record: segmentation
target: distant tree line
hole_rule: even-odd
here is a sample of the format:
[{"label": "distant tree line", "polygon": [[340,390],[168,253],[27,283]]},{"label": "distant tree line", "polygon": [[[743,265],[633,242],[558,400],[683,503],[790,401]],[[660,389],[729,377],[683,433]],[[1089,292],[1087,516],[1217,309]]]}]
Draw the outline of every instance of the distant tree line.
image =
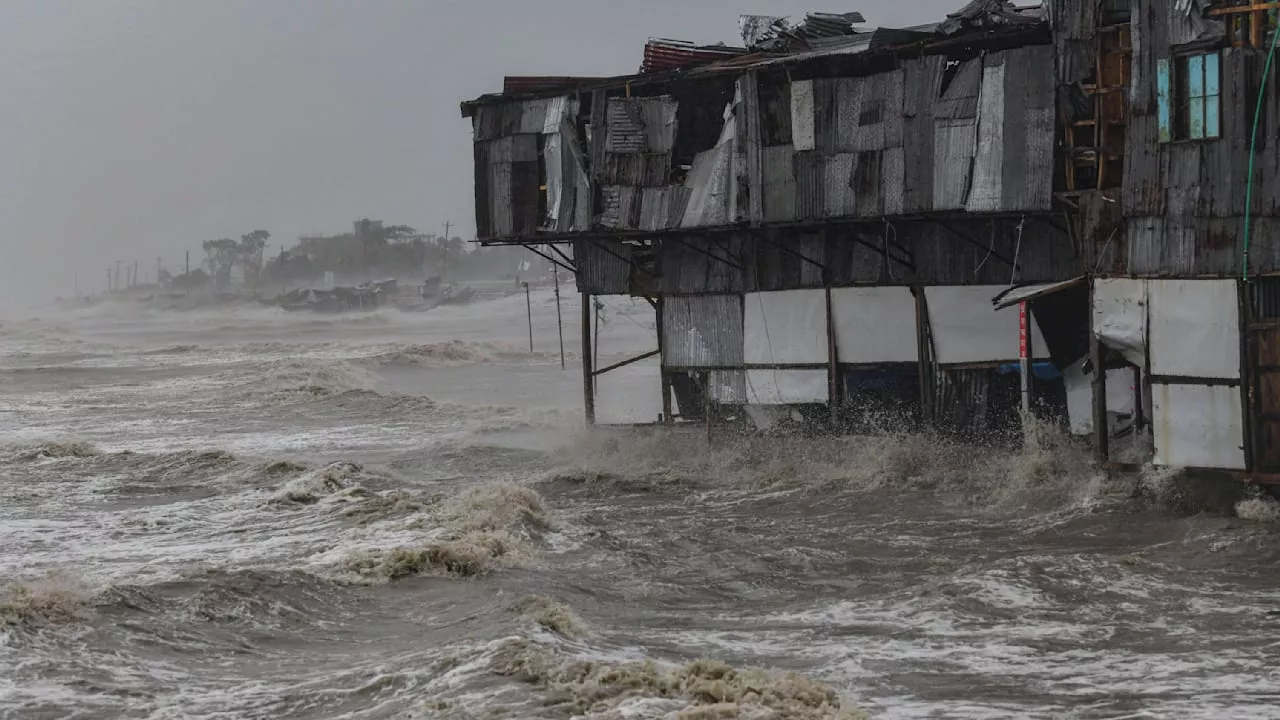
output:
[{"label": "distant tree line", "polygon": [[446,279],[467,279],[483,277],[512,277],[528,271],[528,253],[514,248],[471,249],[462,238],[423,233],[408,225],[389,225],[365,219],[355,222],[352,232],[334,235],[302,237],[297,244],[274,253],[266,252],[271,236],[266,230],[254,230],[237,240],[226,238],[204,241],[201,246],[205,256],[201,268],[172,278],[172,286],[191,288],[211,283],[218,287],[276,285],[301,285],[318,282],[330,272],[338,283],[355,283],[391,278],[416,280],[437,276]]}]

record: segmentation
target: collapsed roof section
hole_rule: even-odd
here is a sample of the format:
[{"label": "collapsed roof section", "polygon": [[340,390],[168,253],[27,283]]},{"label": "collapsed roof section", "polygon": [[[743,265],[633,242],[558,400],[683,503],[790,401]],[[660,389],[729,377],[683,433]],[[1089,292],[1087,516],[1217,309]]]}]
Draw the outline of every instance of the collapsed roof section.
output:
[{"label": "collapsed roof section", "polygon": [[764,40],[756,23],[752,48],[702,47],[651,40],[643,74],[613,78],[531,78],[506,82],[517,94],[483,97],[462,106],[475,131],[477,231],[482,241],[541,242],[583,233],[623,236],[760,225],[799,225],[922,214],[1050,212],[1054,176],[1052,76],[1021,73],[1019,67],[1052,67],[1052,48],[1046,22],[1005,2],[972,3],[948,19],[950,35],[935,25],[910,29],[856,29],[860,14],[811,15],[794,28],[770,22]]}]

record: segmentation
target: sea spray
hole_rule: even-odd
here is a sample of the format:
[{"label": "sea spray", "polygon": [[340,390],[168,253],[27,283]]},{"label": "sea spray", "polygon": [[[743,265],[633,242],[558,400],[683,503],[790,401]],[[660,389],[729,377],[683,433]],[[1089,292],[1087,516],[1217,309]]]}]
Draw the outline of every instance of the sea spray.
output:
[{"label": "sea spray", "polygon": [[748,495],[766,490],[843,495],[888,491],[923,493],[950,503],[1004,510],[1079,504],[1108,491],[1103,474],[1094,470],[1081,446],[1054,429],[1036,428],[1025,449],[1001,450],[977,447],[931,433],[896,433],[864,436],[784,437],[746,437],[724,440],[709,445],[703,435],[676,430],[619,432],[599,429],[584,434],[558,452],[557,466],[544,480],[549,483],[585,486],[624,492],[682,492],[711,490]]}]

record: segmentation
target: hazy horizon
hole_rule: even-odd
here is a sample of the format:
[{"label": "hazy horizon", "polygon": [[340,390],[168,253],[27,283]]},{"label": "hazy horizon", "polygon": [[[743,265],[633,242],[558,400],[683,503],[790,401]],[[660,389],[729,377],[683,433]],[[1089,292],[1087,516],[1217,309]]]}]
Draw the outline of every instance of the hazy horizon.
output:
[{"label": "hazy horizon", "polygon": [[736,41],[738,14],[749,12],[796,16],[814,10],[864,13],[869,25],[902,26],[940,19],[963,4],[962,0],[866,1],[838,8],[796,0],[617,3],[551,0],[538,3],[384,0],[359,4],[337,0],[184,0],[8,0],[0,27],[0,89],[10,109],[8,129],[0,140],[0,235],[4,256],[0,298],[10,308],[72,294],[76,275],[84,292],[101,290],[108,265],[136,261],[153,276],[157,258],[177,270],[187,249],[195,266],[202,241],[265,229],[272,233],[270,252],[304,234],[345,232],[357,218],[367,217],[439,234],[447,220],[464,239],[474,236],[470,127],[459,115],[458,102],[500,89],[504,74],[624,74],[637,70],[646,38],[659,35],[704,43]]}]

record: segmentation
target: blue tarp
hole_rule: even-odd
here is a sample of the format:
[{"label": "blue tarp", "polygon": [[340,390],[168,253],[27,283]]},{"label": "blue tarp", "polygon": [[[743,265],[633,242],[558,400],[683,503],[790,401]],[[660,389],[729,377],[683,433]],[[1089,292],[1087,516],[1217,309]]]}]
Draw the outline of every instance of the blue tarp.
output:
[{"label": "blue tarp", "polygon": [[[1058,370],[1051,362],[1038,362],[1033,364],[1032,369],[1033,376],[1038,380],[1054,380],[1062,378],[1062,374]],[[998,370],[999,374],[1020,374],[1020,363],[1011,363],[1000,366]]]}]

